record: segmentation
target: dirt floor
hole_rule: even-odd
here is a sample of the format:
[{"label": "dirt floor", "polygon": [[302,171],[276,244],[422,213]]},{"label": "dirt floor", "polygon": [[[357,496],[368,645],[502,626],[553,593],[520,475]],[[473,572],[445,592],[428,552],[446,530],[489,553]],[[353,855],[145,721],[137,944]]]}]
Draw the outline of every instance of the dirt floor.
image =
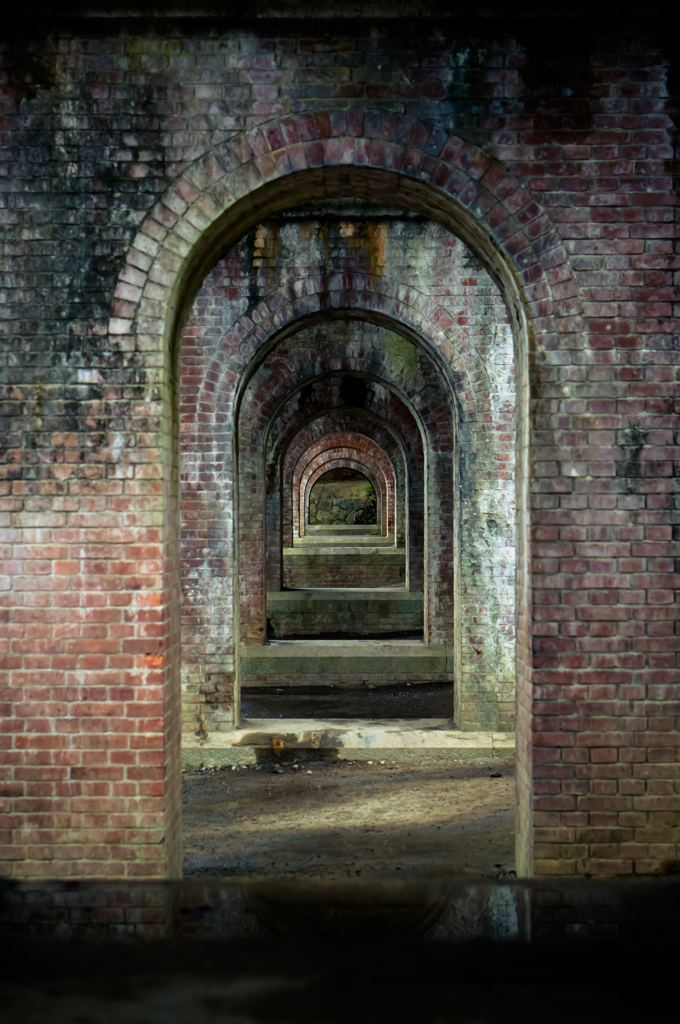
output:
[{"label": "dirt floor", "polygon": [[186,876],[337,879],[358,876],[426,877],[445,874],[467,874],[479,877],[510,878],[514,870],[514,760],[493,759],[462,762],[442,757],[422,754],[413,763],[314,761],[283,765],[209,769],[186,769],[183,778],[184,870]]},{"label": "dirt floor", "polygon": [[422,683],[415,685],[405,683],[398,686],[371,688],[323,687],[241,688],[241,716],[246,719],[303,718],[370,719],[376,721],[387,719],[409,719],[438,718],[450,720],[453,713],[453,695],[450,683]]}]

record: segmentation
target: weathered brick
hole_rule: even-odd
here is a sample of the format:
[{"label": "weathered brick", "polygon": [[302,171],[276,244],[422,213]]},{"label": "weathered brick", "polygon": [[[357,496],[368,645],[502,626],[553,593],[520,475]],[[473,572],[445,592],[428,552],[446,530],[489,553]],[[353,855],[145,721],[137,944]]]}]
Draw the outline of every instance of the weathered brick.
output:
[{"label": "weathered brick", "polygon": [[[180,423],[183,447],[184,629],[190,639],[183,657],[186,694],[232,696],[215,682],[233,672],[233,538],[236,530],[255,548],[269,512],[229,519],[220,501],[235,483],[230,423],[197,396],[225,385],[235,394],[243,371],[268,339],[300,320],[338,325],[330,310],[399,325],[437,360],[410,383],[423,385],[419,408],[437,474],[414,462],[411,478],[429,530],[425,563],[414,545],[408,571],[426,584],[430,640],[450,639],[453,632],[453,460],[478,491],[455,506],[460,546],[458,713],[472,715],[500,662],[485,602],[470,586],[472,565],[490,558],[480,537],[482,495],[514,494],[512,454],[517,431],[519,495],[529,481],[531,511],[519,502],[520,553],[529,514],[537,535],[518,563],[517,668],[520,792],[519,867],[532,871],[529,802],[534,764],[545,782],[562,786],[561,769],[633,767],[634,784],[617,775],[586,776],[594,782],[619,779],[617,795],[556,793],[555,799],[634,801],[636,810],[584,809],[590,827],[604,815],[665,815],[663,828],[678,828],[676,710],[650,711],[649,701],[677,702],[679,641],[675,623],[677,499],[677,297],[671,117],[664,91],[668,67],[646,40],[597,26],[577,41],[584,73],[547,101],[534,84],[539,67],[530,26],[518,22],[501,45],[488,33],[477,78],[462,67],[464,96],[449,81],[456,44],[443,36],[433,61],[431,33],[415,19],[408,39],[395,44],[427,83],[411,93],[393,76],[393,43],[358,20],[352,41],[278,22],[248,28],[248,57],[238,49],[239,28],[211,52],[220,88],[183,60],[193,32],[206,41],[201,23],[93,27],[84,19],[58,25],[59,46],[71,56],[52,65],[53,38],[38,20],[25,37],[9,37],[3,112],[12,176],[1,215],[6,460],[2,464],[3,608],[10,614],[3,669],[9,676],[1,748],[16,781],[9,783],[12,843],[3,847],[7,873],[157,877],[178,870],[178,526],[172,479],[171,295],[189,307],[200,284],[183,272],[201,264],[211,224],[227,210],[220,249],[232,292],[223,291],[221,358],[209,367],[198,331],[180,347]],[[260,231],[281,209],[309,201],[310,168],[324,168],[324,188],[375,198],[437,217],[432,250],[397,254],[398,241],[335,252],[327,267],[277,266],[273,243],[244,262],[238,238]],[[672,856],[669,837],[584,842],[557,834],[541,841],[540,873],[650,873]],[[462,223],[472,250],[494,267],[496,284],[485,292],[495,324],[509,325],[502,299],[531,323],[531,350],[517,331],[518,412],[498,402],[502,372],[476,313],[483,274],[473,262],[457,278],[442,237]],[[28,813],[75,813],[80,800],[94,813],[129,819],[130,837],[104,862],[98,840],[24,841],[21,821]],[[166,763],[165,781],[144,815],[150,833],[133,843],[137,796],[126,789],[105,795],[110,765],[133,765],[149,751]],[[51,792],[62,778],[22,774],[37,758],[46,769],[70,763],[93,793]],[[198,568],[221,588],[219,600],[192,605],[186,583]],[[412,456],[420,429],[385,398],[383,402]],[[368,361],[344,338],[345,365],[323,371],[367,373]],[[252,636],[260,635],[264,570],[252,593]],[[572,811],[555,809],[542,829],[573,829]],[[514,573],[514,555],[493,584],[498,597]],[[92,619],[98,609],[124,609],[125,619]],[[327,67],[315,59],[330,47],[343,61]],[[442,394],[445,366],[458,374],[448,395]],[[210,317],[199,309],[211,280],[208,275],[191,317]],[[408,391],[399,366],[388,386]],[[173,44],[161,63],[157,48],[166,35]],[[352,60],[371,49],[370,70]],[[192,441],[188,409],[194,403],[197,432]],[[599,710],[577,705],[596,699],[611,703]],[[215,455],[203,473],[199,455]],[[64,96],[73,109],[62,123]]]}]

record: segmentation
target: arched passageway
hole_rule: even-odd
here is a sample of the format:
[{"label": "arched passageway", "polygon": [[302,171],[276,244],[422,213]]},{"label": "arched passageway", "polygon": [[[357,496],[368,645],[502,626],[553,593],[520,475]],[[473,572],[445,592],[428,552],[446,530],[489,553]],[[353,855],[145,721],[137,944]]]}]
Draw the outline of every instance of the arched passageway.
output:
[{"label": "arched passageway", "polygon": [[[221,560],[225,587],[218,605],[213,579],[203,611],[192,557],[197,545],[187,544],[183,564],[194,569],[185,586],[184,645],[188,652],[219,606],[221,625],[232,620],[241,642],[234,662],[237,716],[239,695],[317,685],[360,687],[441,684],[447,687],[448,707],[439,714],[463,727],[512,728],[514,699],[515,592],[514,362],[507,310],[497,285],[459,239],[432,221],[405,210],[347,197],[337,209],[314,204],[290,209],[238,239],[205,279],[187,322],[182,350],[190,360],[191,376],[179,379],[182,396],[196,380],[200,390],[185,403],[184,451],[198,472],[182,503],[194,513],[201,502],[215,542],[231,514],[215,514],[226,499],[200,483],[212,473],[225,476],[234,454],[240,504],[237,517],[238,607],[230,613],[229,560]],[[347,467],[371,472],[385,520],[380,529],[396,551],[361,546],[346,525],[343,551],[324,534],[312,537],[307,524],[308,494],[316,479],[335,464],[344,455]],[[389,434],[391,489],[375,468],[333,447],[328,416],[342,416],[345,433],[363,433],[380,448],[374,429]],[[360,660],[360,648],[335,653],[291,646],[299,639],[329,636],[370,639],[422,636],[409,648],[385,651],[385,662]],[[362,589],[397,587],[408,590],[413,608],[391,607],[379,620],[355,594],[338,596],[319,612],[322,589]],[[247,325],[241,312],[246,286],[252,296],[253,283],[243,269],[252,263],[261,300],[277,314],[270,328],[261,317]],[[418,310],[418,296],[442,289],[441,246],[447,251],[448,266],[440,312],[429,297],[427,321]],[[229,708],[201,714],[199,734],[229,725]],[[236,374],[229,352],[234,338],[241,353],[254,343],[253,359]],[[384,298],[401,290],[402,301],[387,313]],[[373,576],[357,569],[371,557],[378,567]],[[332,294],[341,282],[344,301],[340,306]],[[305,607],[292,591],[308,590]],[[295,297],[297,279],[305,294],[304,302]],[[302,456],[311,449],[316,453],[310,467]],[[186,658],[186,693],[193,669]],[[417,253],[419,275],[408,272]],[[230,450],[232,423],[237,444]],[[207,352],[205,338],[217,339]]]},{"label": "arched passageway", "polygon": [[[671,869],[677,858],[676,746],[678,583],[673,549],[677,458],[674,279],[673,104],[668,58],[652,34],[555,13],[559,54],[516,11],[501,38],[480,14],[478,47],[457,32],[453,7],[439,22],[378,23],[357,5],[350,28],[324,9],[329,31],[296,20],[132,19],[39,19],[7,42],[6,129],[17,146],[2,227],[7,267],[2,306],[8,339],[3,400],[8,434],[3,476],[5,692],[2,761],[8,805],[2,870],[13,877],[155,877],[179,873],[179,765],[225,752],[234,737],[244,662],[267,649],[268,598],[281,584],[281,554],[293,525],[281,501],[286,454],[303,431],[362,430],[383,448],[403,481],[408,588],[423,597],[423,651],[436,658],[451,648],[455,727],[460,734],[508,740],[517,709],[518,867],[521,873],[652,873]],[[515,593],[515,659],[504,618]],[[510,494],[517,507],[515,558],[508,532]]]},{"label": "arched passageway", "polygon": [[[362,409],[334,404],[342,399],[342,380],[316,377],[314,388],[301,404],[297,394],[287,402],[279,417],[286,424],[269,433],[266,461],[268,469],[267,519],[266,537],[268,562],[277,566],[267,577],[278,587],[281,582],[278,570],[278,547],[271,539],[278,536],[279,522],[284,546],[293,547],[294,537],[293,506],[293,474],[302,452],[316,440],[330,434],[359,432],[380,447],[393,466],[396,479],[396,544],[406,549],[406,578],[413,589],[422,591],[423,567],[423,521],[424,473],[422,439],[418,424],[406,405],[391,391],[375,382],[365,382]],[[278,501],[277,483],[280,467],[282,502]]]},{"label": "arched passageway", "polygon": [[[318,289],[298,298],[294,288],[287,289],[281,301],[272,295],[252,309],[255,316],[235,320],[199,377],[191,401],[211,435],[211,460],[203,470],[185,463],[183,475],[187,492],[196,495],[197,518],[204,516],[218,529],[205,532],[204,552],[220,551],[208,584],[212,595],[207,612],[199,610],[202,586],[208,583],[205,555],[187,552],[184,623],[194,636],[209,635],[213,643],[184,646],[185,693],[198,695],[202,687],[208,702],[192,699],[200,721],[198,741],[228,727],[234,668],[239,673],[234,637],[239,633],[246,646],[257,637],[243,626],[243,603],[235,620],[233,595],[243,598],[240,588],[232,589],[229,550],[234,551],[235,534],[220,510],[219,493],[229,493],[239,442],[231,428],[248,382],[270,350],[294,331],[299,320],[312,325],[332,312],[331,319],[370,319],[380,330],[399,323],[402,337],[419,346],[447,383],[457,415],[458,443],[467,445],[469,425],[475,418],[485,431],[490,400],[495,403],[483,359],[467,331],[460,330],[452,313],[407,285],[390,284],[369,269],[358,289],[348,275],[316,278]],[[449,194],[402,173],[361,170],[356,175],[350,166],[327,166],[316,178],[314,171],[290,179],[294,187],[282,199],[274,183],[259,186],[245,205],[238,199],[198,237],[191,264],[180,261],[171,306],[174,312],[166,324],[181,324],[198,282],[213,264],[217,249],[222,252],[258,219],[299,203],[303,196],[294,192],[299,181],[306,201],[343,196],[366,202],[375,188],[382,189],[382,197],[430,219],[441,229],[470,242],[503,287],[503,297],[515,334],[520,395],[526,385],[526,321],[509,263],[525,260],[522,248],[509,258],[502,254],[482,206],[474,215]],[[526,623],[526,571],[524,535],[526,524],[525,465],[522,461],[515,478],[518,501],[518,622]],[[460,479],[454,483],[450,504],[432,510],[437,515],[449,516],[454,528],[439,533],[445,550],[447,542],[451,566],[460,565],[460,545],[452,539],[462,537],[466,523],[453,520]],[[453,656],[459,683],[459,715],[465,716],[466,653],[460,605],[450,601],[455,633],[461,640]],[[521,750],[519,842],[526,858],[530,833],[527,805],[523,795],[530,793],[529,766]],[[441,574],[425,548],[425,588],[441,583]],[[244,536],[239,541],[239,560],[248,552],[248,529],[262,530],[256,521],[243,522]],[[517,418],[516,450],[526,456],[525,419]],[[529,260],[534,289],[544,287],[540,259]],[[447,465],[461,474],[475,464],[472,457]],[[525,687],[530,659],[521,657],[518,685]],[[184,342],[200,336],[200,326],[189,320]],[[247,597],[254,607],[263,607],[264,591],[263,587]],[[196,441],[195,454],[202,453],[200,433],[187,439],[189,452]],[[425,471],[425,494],[436,477],[436,458],[432,471]],[[551,250],[549,229],[542,245],[543,254]],[[485,187],[473,183],[472,193],[481,197]],[[474,701],[477,711],[496,704]],[[460,364],[452,375],[447,369],[452,359]],[[225,424],[228,433],[215,433],[215,424]],[[527,638],[520,628],[517,638],[521,648]],[[189,412],[187,401],[181,400],[182,418]],[[496,196],[488,209],[504,202]],[[224,712],[215,711],[216,702],[225,705]],[[512,437],[504,454],[513,453]],[[241,619],[238,632],[229,625]],[[474,670],[466,675],[474,681]],[[201,488],[211,496],[204,499]]]},{"label": "arched passageway", "polygon": [[378,505],[379,492],[371,481],[371,473],[366,464],[360,462],[361,469],[354,469],[343,465],[336,468],[325,464],[314,473],[314,483],[310,478],[304,523],[309,527],[331,525],[355,525],[378,526],[382,519],[382,512]]}]

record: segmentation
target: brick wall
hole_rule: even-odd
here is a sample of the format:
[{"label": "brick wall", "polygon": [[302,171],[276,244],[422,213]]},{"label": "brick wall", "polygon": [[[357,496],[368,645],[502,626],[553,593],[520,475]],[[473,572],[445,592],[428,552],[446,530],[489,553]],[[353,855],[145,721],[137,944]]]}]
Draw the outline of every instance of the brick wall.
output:
[{"label": "brick wall", "polygon": [[[506,29],[413,20],[406,37],[396,23],[355,20],[324,29],[301,23],[39,21],[5,37],[0,98],[5,148],[1,186],[3,350],[3,623],[0,857],[5,875],[154,876],[178,871],[178,495],[174,416],[178,335],[202,282],[216,261],[283,209],[344,196],[393,203],[435,222],[437,260],[464,242],[492,274],[515,340],[518,401],[515,414],[490,386],[489,365],[503,338],[480,349],[463,307],[409,269],[400,283],[374,260],[356,276],[304,274],[308,286],[243,289],[237,316],[220,340],[189,327],[181,347],[180,432],[197,412],[217,455],[196,477],[183,454],[183,536],[195,532],[200,550],[183,570],[184,598],[186,692],[200,715],[231,699],[238,611],[233,584],[234,524],[221,500],[234,486],[232,439],[238,384],[261,348],[301,317],[318,322],[346,309],[415,338],[451,385],[461,457],[459,484],[479,482],[479,514],[467,522],[445,509],[439,550],[461,580],[469,545],[453,551],[451,538],[489,523],[482,501],[502,451],[509,466],[516,433],[519,846],[521,871],[548,873],[650,873],[678,859],[677,470],[677,233],[675,177],[675,67],[667,28],[629,26],[621,13],[613,30],[600,21],[508,22]],[[457,674],[471,673],[478,636],[470,632],[458,652]],[[480,673],[477,704],[499,705]],[[426,589],[441,583],[425,549]],[[464,453],[474,423],[487,434]],[[451,428],[434,418],[430,437]],[[197,455],[206,439],[188,439]]]}]

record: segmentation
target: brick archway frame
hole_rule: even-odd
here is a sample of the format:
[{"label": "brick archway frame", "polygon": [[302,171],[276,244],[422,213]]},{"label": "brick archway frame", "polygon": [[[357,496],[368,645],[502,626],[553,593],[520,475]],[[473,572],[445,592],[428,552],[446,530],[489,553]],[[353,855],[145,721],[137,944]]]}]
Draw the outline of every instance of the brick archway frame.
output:
[{"label": "brick archway frame", "polygon": [[[366,437],[382,451],[394,469],[396,492],[395,504],[397,527],[396,540],[406,544],[406,525],[409,515],[406,504],[406,496],[409,489],[409,454],[403,438],[393,424],[365,411],[354,410],[339,406],[336,410],[326,408],[294,433],[281,457],[280,484],[283,496],[281,519],[283,538],[293,539],[292,519],[293,515],[293,474],[300,459],[313,443],[329,435],[357,433]],[[422,501],[422,482],[418,494]]]},{"label": "brick archway frame", "polygon": [[[385,519],[384,511],[388,501],[388,483],[380,467],[364,454],[349,448],[339,448],[316,457],[306,469],[300,482],[299,495],[300,522],[302,526],[308,517],[310,495],[314,485],[326,472],[336,468],[348,468],[355,469],[366,477],[372,485],[378,499],[378,525],[382,526]],[[308,533],[306,526],[303,536]]]},{"label": "brick archway frame", "polygon": [[[289,547],[293,541],[288,487],[283,492],[283,507],[270,491],[276,472],[263,445],[279,415],[311,379],[317,387],[320,380],[356,375],[372,381],[403,406],[398,419],[403,430],[405,414],[412,422],[410,426],[419,436],[421,482],[424,478],[422,445],[430,465],[449,463],[448,474],[452,474],[453,437],[450,389],[431,363],[407,388],[397,367],[381,363],[372,347],[359,346],[341,356],[333,345],[302,354],[291,354],[298,333],[308,321],[288,321],[299,309],[289,302],[290,291],[283,289],[275,293],[281,346],[268,341],[267,352],[248,381],[247,400],[240,401],[237,421],[239,489],[242,496],[238,519],[240,640],[249,645],[266,641],[266,590],[280,588],[283,568],[279,538],[283,529]],[[194,477],[196,484],[183,492],[192,516],[203,514],[212,525],[211,545],[229,551],[225,525],[231,522],[231,509],[226,507],[228,491],[220,481],[230,480],[235,471],[229,437],[236,374],[220,375],[216,386],[214,376],[197,386],[196,405],[201,411],[203,435],[197,439],[201,452],[201,472]],[[183,655],[183,690],[187,693],[187,676],[192,670],[191,657],[208,624],[213,637],[235,620],[230,585],[233,568],[226,556],[217,567],[215,558],[210,558],[211,599],[191,604],[191,622],[183,605],[183,623],[186,627]],[[430,578],[425,605],[429,638],[450,640],[452,631],[453,565],[449,559],[448,573]],[[438,552],[441,539],[452,535],[450,501],[454,481],[430,472],[429,516],[430,550]],[[416,560],[409,568],[408,579],[423,588],[423,495],[419,492],[420,509],[414,509],[412,543],[406,545]],[[344,301],[351,302],[363,321],[380,317],[380,304],[372,293],[350,291],[354,279],[346,274]],[[227,361],[233,330],[216,345]],[[261,552],[266,551],[265,581],[262,585]],[[220,595],[215,593],[215,579],[225,581]],[[224,513],[220,524],[214,509],[221,503]],[[183,572],[182,588],[190,589],[191,581]],[[244,337],[243,347],[254,341],[252,332]],[[330,318],[321,312],[318,323],[326,325]],[[390,328],[402,334],[402,326],[390,321]],[[357,320],[344,311],[343,322]],[[484,396],[484,410],[490,409],[488,397]],[[479,412],[466,409],[471,417]],[[464,357],[455,364],[465,366]],[[263,462],[267,465],[265,485]]]},{"label": "brick archway frame", "polygon": [[[424,570],[426,636],[430,642],[450,642],[453,624],[454,587],[453,508],[446,495],[453,495],[453,459],[452,388],[445,403],[447,379],[436,379],[436,386],[406,389],[394,368],[383,367],[381,377],[371,373],[371,365],[364,353],[341,354],[321,348],[306,376],[285,374],[272,394],[258,404],[257,417],[249,416],[248,432],[240,430],[243,390],[237,402],[236,387],[240,372],[250,381],[255,377],[237,364],[251,350],[253,363],[261,362],[260,352],[272,353],[278,341],[295,335],[304,325],[329,319],[318,296],[303,304],[290,300],[289,291],[281,289],[276,322],[261,324],[246,334],[231,329],[219,346],[224,361],[213,358],[215,373],[206,374],[196,402],[203,416],[213,423],[208,456],[204,457],[203,478],[212,480],[209,487],[221,494],[227,493],[229,482],[237,476],[243,497],[238,512],[239,629],[236,635],[244,646],[264,643],[266,598],[262,572],[264,483],[261,473],[263,455],[262,440],[279,406],[309,377],[360,374],[391,390],[407,406],[421,433],[427,467],[427,513],[425,525],[430,550],[443,554],[436,571]],[[336,315],[379,323],[421,344],[412,326],[394,318],[396,314],[385,312],[379,294],[354,290],[354,275],[333,276],[332,282],[344,285],[333,307]],[[220,569],[224,587],[218,595],[213,589],[210,606],[211,631],[215,636],[226,621],[237,623],[230,584],[232,569],[226,557]],[[479,416],[483,424],[490,400],[483,374],[466,379],[465,359],[454,362],[471,394],[462,410],[470,417]],[[221,535],[214,540],[229,550],[231,513],[226,513]],[[231,443],[232,416],[239,454],[237,468]],[[238,354],[228,357],[237,336],[241,337]],[[301,316],[311,303],[315,311]],[[272,337],[265,332],[278,327]]]},{"label": "brick archway frame", "polygon": [[[380,512],[380,505],[383,498],[385,481],[378,467],[369,465],[365,457],[360,456],[356,458],[352,457],[348,451],[337,450],[332,457],[313,468],[310,467],[310,476],[303,479],[304,493],[301,497],[301,508],[308,508],[310,496],[315,483],[327,473],[335,469],[352,469],[362,474],[371,483],[378,498],[378,507]],[[326,453],[320,458],[325,459]]]},{"label": "brick archway frame", "polygon": [[[264,216],[307,200],[343,195],[366,197],[375,194],[428,216],[453,231],[480,257],[501,287],[507,303],[516,340],[519,404],[517,427],[518,569],[518,632],[517,639],[518,773],[517,864],[520,875],[533,872],[531,689],[531,614],[529,592],[528,500],[528,378],[530,338],[543,351],[556,345],[558,335],[577,331],[581,307],[563,242],[535,199],[505,167],[475,145],[405,115],[358,108],[289,115],[234,136],[192,165],[171,185],[142,224],[130,248],[117,285],[108,327],[112,345],[139,351],[142,364],[147,367],[147,399],[141,411],[153,427],[146,466],[155,486],[136,493],[141,517],[153,509],[160,527],[161,569],[146,587],[148,599],[129,615],[141,639],[138,660],[133,671],[134,685],[154,693],[138,738],[158,748],[163,765],[156,798],[139,835],[138,877],[177,876],[181,870],[179,818],[180,797],[176,484],[172,386],[175,354],[182,324],[201,280],[226,244]],[[258,306],[251,313],[252,328],[276,311]],[[115,805],[121,815],[134,813],[127,797],[121,794]]]},{"label": "brick archway frame", "polygon": [[[331,406],[321,399],[311,413],[307,410],[291,421],[291,431],[274,440],[271,435],[267,441],[266,458],[275,489],[267,495],[267,579],[274,589],[280,588],[281,580],[279,548],[293,545],[292,496],[292,472],[299,456],[313,439],[328,433],[356,430],[372,438],[386,453],[395,467],[397,483],[397,543],[407,547],[407,578],[416,589],[422,588],[423,536],[423,494],[424,460],[421,434],[415,421],[404,404],[390,391],[384,391],[390,407],[377,412],[351,407]],[[397,419],[387,414],[395,409],[403,415]],[[281,504],[277,500],[279,488],[283,497]]]},{"label": "brick archway frame", "polygon": [[[394,468],[388,456],[375,441],[364,435],[350,431],[325,436],[312,442],[299,457],[293,472],[292,486],[293,522],[298,524],[298,536],[305,536],[309,496],[318,476],[311,482],[311,476],[322,464],[323,458],[349,458],[365,464],[375,478],[379,489],[375,491],[379,499],[378,523],[384,536],[392,534],[395,527],[396,495],[396,478]],[[342,450],[352,450],[347,456],[336,454]]]},{"label": "brick archway frame", "polygon": [[[267,442],[267,466],[272,468],[269,478],[272,482],[266,498],[266,532],[267,590],[278,590],[282,585],[282,570],[281,549],[293,546],[292,473],[299,456],[312,441],[327,434],[354,431],[372,438],[387,455],[395,470],[397,494],[397,533],[395,543],[406,548],[406,579],[409,584],[422,589],[423,535],[423,459],[421,435],[413,418],[408,414],[406,437],[403,432],[404,423],[395,424],[374,411],[353,407],[331,406],[318,395],[313,409],[299,407],[295,399],[296,415],[289,423],[290,429],[274,439],[271,434]],[[389,403],[397,400],[392,392],[384,390]],[[400,402],[397,408],[407,414],[406,407]]]}]

